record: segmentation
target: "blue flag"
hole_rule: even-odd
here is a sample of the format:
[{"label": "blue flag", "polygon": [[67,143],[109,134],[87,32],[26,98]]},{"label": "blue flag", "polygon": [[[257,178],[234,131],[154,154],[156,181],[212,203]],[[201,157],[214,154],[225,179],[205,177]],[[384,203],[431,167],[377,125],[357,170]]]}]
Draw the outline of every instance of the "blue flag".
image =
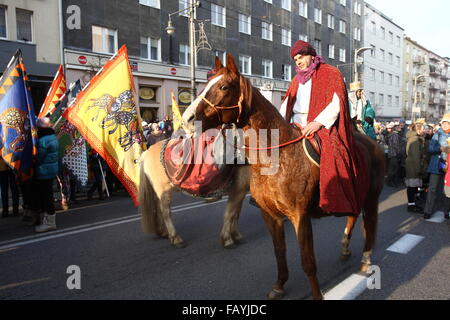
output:
[{"label": "blue flag", "polygon": [[33,173],[33,159],[37,154],[37,139],[36,118],[32,99],[21,51],[18,50],[11,60],[5,71],[0,79],[0,154],[5,161],[15,172],[20,181],[25,181],[32,177]]}]

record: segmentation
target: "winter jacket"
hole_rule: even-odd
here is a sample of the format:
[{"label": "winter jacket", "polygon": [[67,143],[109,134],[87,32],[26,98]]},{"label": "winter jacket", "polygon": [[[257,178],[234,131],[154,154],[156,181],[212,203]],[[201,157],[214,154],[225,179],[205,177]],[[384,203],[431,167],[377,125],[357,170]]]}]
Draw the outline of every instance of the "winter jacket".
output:
[{"label": "winter jacket", "polygon": [[406,179],[413,179],[422,178],[424,171],[424,143],[423,138],[418,135],[415,131],[409,131],[406,136],[407,140],[406,153],[407,155],[405,163],[406,169]]},{"label": "winter jacket", "polygon": [[38,160],[36,166],[36,178],[39,180],[43,180],[54,179],[58,175],[59,171],[59,146],[54,130],[49,128],[39,129],[38,134],[39,139],[37,149],[38,147]]},{"label": "winter jacket", "polygon": [[402,146],[399,135],[396,131],[392,131],[392,132],[387,134],[385,138],[386,144],[388,147],[388,152],[387,154],[388,158],[397,158],[401,156],[402,154]]},{"label": "winter jacket", "polygon": [[445,147],[448,146],[447,140],[450,136],[450,133],[446,134],[441,127],[435,134],[434,134],[429,144],[428,152],[431,156],[428,167],[427,172],[433,174],[443,174],[439,169],[439,164],[441,158],[445,162],[447,159],[447,154],[441,151],[441,147]]}]

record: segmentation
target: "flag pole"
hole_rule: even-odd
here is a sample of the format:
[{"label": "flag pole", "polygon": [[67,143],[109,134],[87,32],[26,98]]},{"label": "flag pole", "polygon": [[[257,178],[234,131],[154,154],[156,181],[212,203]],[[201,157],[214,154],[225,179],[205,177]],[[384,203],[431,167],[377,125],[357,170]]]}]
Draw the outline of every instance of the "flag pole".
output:
[{"label": "flag pole", "polygon": [[100,168],[102,175],[102,179],[105,184],[105,187],[108,198],[110,198],[110,196],[108,188],[105,177],[101,163],[99,158],[97,158],[97,159],[99,163]]}]

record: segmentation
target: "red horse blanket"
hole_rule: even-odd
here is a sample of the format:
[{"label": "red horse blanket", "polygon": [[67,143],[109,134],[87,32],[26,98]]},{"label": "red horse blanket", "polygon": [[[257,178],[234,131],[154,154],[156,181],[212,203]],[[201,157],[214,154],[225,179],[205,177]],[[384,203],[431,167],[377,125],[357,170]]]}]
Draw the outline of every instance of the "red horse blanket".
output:
[{"label": "red horse blanket", "polygon": [[233,176],[235,166],[231,165],[219,165],[215,162],[213,154],[214,150],[214,137],[210,137],[205,133],[197,138],[177,138],[169,140],[162,150],[162,163],[171,182],[176,186],[192,195],[202,197],[213,197],[223,194],[230,184]]}]

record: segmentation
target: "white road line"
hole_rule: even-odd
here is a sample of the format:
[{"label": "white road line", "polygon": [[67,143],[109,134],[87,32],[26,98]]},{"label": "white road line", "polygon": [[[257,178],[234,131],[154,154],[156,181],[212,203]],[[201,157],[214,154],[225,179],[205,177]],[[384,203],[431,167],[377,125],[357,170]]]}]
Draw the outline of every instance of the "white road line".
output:
[{"label": "white road line", "polygon": [[[119,218],[76,227],[60,230],[51,233],[45,236],[31,236],[13,240],[7,241],[0,243],[0,250],[12,248],[49,240],[77,234],[122,224],[133,222],[140,220],[140,215],[134,215],[123,218]],[[211,203],[206,203],[203,201],[183,205],[174,207],[171,213],[176,213],[184,211],[191,209],[196,208],[214,205],[228,201],[226,199],[215,202]]]},{"label": "white road line", "polygon": [[402,254],[406,254],[414,248],[417,244],[421,242],[424,238],[423,236],[414,235],[412,234],[405,234],[403,237],[386,249],[388,251],[389,251]]},{"label": "white road line", "polygon": [[325,294],[324,297],[325,300],[353,300],[363,292],[367,287],[367,277],[357,274],[353,274],[332,289]]},{"label": "white road line", "polygon": [[424,221],[436,223],[441,223],[445,221],[444,214],[445,213],[441,211],[437,211],[439,212],[434,213],[430,219],[427,219]]}]

